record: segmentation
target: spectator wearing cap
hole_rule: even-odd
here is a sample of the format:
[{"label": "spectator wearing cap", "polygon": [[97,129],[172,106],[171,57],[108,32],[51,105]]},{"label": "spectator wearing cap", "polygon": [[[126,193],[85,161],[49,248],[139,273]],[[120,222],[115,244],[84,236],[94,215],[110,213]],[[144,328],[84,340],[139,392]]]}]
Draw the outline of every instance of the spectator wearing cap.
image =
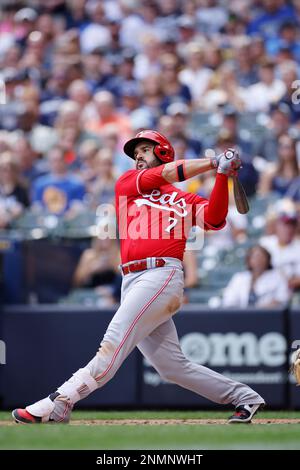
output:
[{"label": "spectator wearing cap", "polygon": [[284,82],[275,76],[275,64],[272,60],[268,59],[261,64],[258,69],[259,81],[256,83],[248,87],[243,97],[245,109],[246,111],[259,112],[268,112],[271,106],[277,104],[282,98],[286,92],[286,88]]},{"label": "spectator wearing cap", "polygon": [[165,54],[160,57],[161,69],[160,75],[161,87],[163,95],[163,99],[161,105],[161,109],[164,114],[168,106],[176,101],[181,101],[189,105],[191,104],[191,98],[192,98],[190,90],[188,86],[180,82],[179,77],[180,65],[178,57],[175,55],[169,54]]},{"label": "spectator wearing cap", "polygon": [[180,82],[188,86],[191,92],[193,103],[195,105],[199,104],[203,95],[208,87],[209,81],[213,73],[209,68],[205,66],[204,61],[204,53],[203,49],[206,45],[194,42],[189,44],[186,48],[186,64],[179,73],[179,78]]},{"label": "spectator wearing cap", "polygon": [[276,57],[281,50],[285,49],[290,51],[293,60],[300,61],[300,44],[298,30],[299,32],[299,25],[293,20],[287,20],[282,23],[280,27],[278,36],[271,38],[266,41],[266,49],[269,56]]},{"label": "spectator wearing cap", "polygon": [[176,54],[177,52],[178,42],[178,38],[176,32],[177,31],[170,31],[164,35],[160,42],[161,50],[162,53]]},{"label": "spectator wearing cap", "polygon": [[87,54],[91,52],[97,48],[104,48],[109,46],[111,41],[111,35],[109,30],[107,27],[107,19],[105,13],[105,9],[102,3],[95,0],[89,0],[86,4],[86,11],[89,18],[89,23],[84,27],[80,31],[80,46],[82,54]]},{"label": "spectator wearing cap", "polygon": [[259,191],[261,195],[267,195],[271,191],[278,193],[281,196],[286,196],[291,186],[299,181],[299,176],[300,176],[296,150],[296,142],[289,134],[282,134],[278,140],[278,161],[269,164],[269,165],[265,171],[261,173],[261,177],[259,185]]},{"label": "spectator wearing cap", "polygon": [[[275,225],[275,232],[274,234],[261,237],[260,244],[266,248],[271,253],[273,266],[281,271],[285,276],[290,284],[291,289],[293,283],[296,279],[299,281],[297,288],[300,288],[300,241],[297,236],[298,222],[297,212],[295,206],[291,204],[289,209],[286,208],[281,210],[278,207],[278,213]],[[284,200],[280,200],[282,208]]]},{"label": "spectator wearing cap", "polygon": [[18,124],[18,116],[24,106],[20,101],[17,95],[17,92],[24,79],[27,78],[24,74],[20,72],[15,68],[5,68],[0,76],[5,85],[5,106],[0,106],[0,128],[9,131],[13,131],[17,128]]},{"label": "spectator wearing cap", "polygon": [[120,105],[120,100],[122,95],[122,91],[127,88],[132,90],[138,87],[139,83],[134,76],[135,52],[131,49],[123,50],[119,57],[115,67],[116,72],[114,77],[109,80],[109,89],[114,95],[117,100],[117,104]]},{"label": "spectator wearing cap", "polygon": [[34,31],[35,26],[38,16],[37,11],[32,8],[26,7],[17,11],[14,17],[15,27],[15,36],[18,43],[23,47],[25,46],[27,38],[32,31]]},{"label": "spectator wearing cap", "polygon": [[235,73],[239,86],[243,87],[247,87],[254,84],[254,83],[258,82],[257,63],[253,59],[251,55],[251,41],[247,38],[243,38],[240,44],[233,48],[233,53],[234,55],[233,60],[235,71]]},{"label": "spectator wearing cap", "polygon": [[179,34],[178,42],[181,43],[187,43],[195,39],[195,37],[197,33],[197,23],[196,18],[186,14],[179,16],[177,23]]},{"label": "spectator wearing cap", "polygon": [[118,64],[122,55],[123,48],[120,43],[120,38],[121,20],[116,18],[107,18],[107,27],[109,30],[111,39],[109,45],[105,49],[105,55],[109,63],[113,65],[113,66]]},{"label": "spectator wearing cap", "polygon": [[185,140],[187,147],[187,158],[198,158],[201,153],[202,149],[202,145],[200,140],[190,134],[189,130],[190,116],[190,110],[187,104],[180,102],[174,102],[168,106],[166,113],[167,115],[172,117],[173,121],[173,135],[169,137],[172,139],[181,138]]},{"label": "spectator wearing cap", "polygon": [[134,64],[136,54],[135,54],[134,50],[130,49],[126,49],[122,51],[122,52],[118,69],[118,76],[125,81],[133,81],[135,80],[134,75]]},{"label": "spectator wearing cap", "polygon": [[254,307],[259,308],[272,308],[287,305],[290,298],[290,294],[286,278],[280,272],[272,267],[271,257],[269,251],[265,248],[259,245],[255,245],[248,250],[246,257],[246,261],[247,271],[239,272],[233,276],[223,293],[223,306],[231,308],[233,307],[238,308]]}]

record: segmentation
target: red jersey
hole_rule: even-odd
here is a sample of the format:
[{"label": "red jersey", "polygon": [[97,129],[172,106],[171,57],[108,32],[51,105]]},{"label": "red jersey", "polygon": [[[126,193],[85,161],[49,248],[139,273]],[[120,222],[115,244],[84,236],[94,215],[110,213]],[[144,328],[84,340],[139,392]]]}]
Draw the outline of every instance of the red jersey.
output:
[{"label": "red jersey", "polygon": [[164,165],[154,168],[142,170],[129,170],[120,177],[116,183],[116,212],[120,239],[122,264],[135,260],[151,257],[172,257],[182,260],[187,239],[191,228],[197,224],[205,230],[219,230],[224,227],[225,221],[217,227],[207,224],[204,219],[204,207],[208,204],[208,200],[197,195],[182,191],[166,181],[161,175]]}]

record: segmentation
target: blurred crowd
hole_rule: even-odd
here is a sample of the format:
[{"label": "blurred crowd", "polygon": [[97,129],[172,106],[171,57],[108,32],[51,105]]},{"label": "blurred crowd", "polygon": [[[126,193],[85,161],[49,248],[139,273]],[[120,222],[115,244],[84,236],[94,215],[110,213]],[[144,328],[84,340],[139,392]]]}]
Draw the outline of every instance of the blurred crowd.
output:
[{"label": "blurred crowd", "polygon": [[[122,152],[124,141],[140,130],[152,127],[166,135],[174,146],[177,158],[194,158],[220,152],[231,146],[239,148],[243,162],[240,178],[250,199],[271,200],[263,217],[254,220],[237,214],[232,200],[226,230],[207,237],[206,244],[228,250],[249,240],[251,229],[260,228],[252,238],[271,252],[270,266],[279,266],[282,260],[282,247],[287,246],[296,268],[285,275],[288,290],[300,288],[299,231],[300,184],[299,166],[300,155],[300,0],[0,0],[0,229],[18,228],[18,223],[27,212],[50,214],[70,221],[85,211],[96,212],[98,205],[114,202],[114,183],[119,175],[132,167],[132,162]],[[214,178],[213,173],[185,182],[184,189],[209,197]],[[187,287],[198,285],[197,262],[194,270],[188,273]],[[76,286],[86,283],[83,260],[75,277]],[[280,223],[293,228],[292,234],[282,242]],[[247,259],[248,268],[257,257],[258,247]],[[255,302],[254,281],[249,286],[249,297]],[[278,209],[273,201],[288,201]],[[234,300],[226,296],[226,305],[232,305]]]}]

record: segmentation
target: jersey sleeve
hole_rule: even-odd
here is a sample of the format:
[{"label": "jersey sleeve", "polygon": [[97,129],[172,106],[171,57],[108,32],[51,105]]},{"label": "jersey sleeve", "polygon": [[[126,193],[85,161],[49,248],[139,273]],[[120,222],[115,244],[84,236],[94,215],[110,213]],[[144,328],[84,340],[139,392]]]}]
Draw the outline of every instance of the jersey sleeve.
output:
[{"label": "jersey sleeve", "polygon": [[137,170],[130,170],[125,173],[118,180],[116,184],[116,192],[120,195],[141,195],[146,192],[150,190],[158,188],[165,185],[169,184],[161,175],[164,165],[159,165],[161,166],[155,168],[147,169],[141,171]]}]

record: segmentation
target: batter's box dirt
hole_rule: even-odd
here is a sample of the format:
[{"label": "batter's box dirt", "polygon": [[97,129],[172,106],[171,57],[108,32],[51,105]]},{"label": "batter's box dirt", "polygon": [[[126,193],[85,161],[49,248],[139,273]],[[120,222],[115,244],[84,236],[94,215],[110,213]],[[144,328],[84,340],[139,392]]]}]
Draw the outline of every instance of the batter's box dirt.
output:
[{"label": "batter's box dirt", "polygon": [[[72,420],[70,423],[71,426],[110,426],[118,425],[125,426],[131,426],[142,425],[146,426],[165,425],[221,425],[228,424],[227,420],[221,419],[147,419],[114,419],[110,420]],[[289,424],[300,424],[300,419],[281,419],[253,419],[252,424]],[[0,426],[8,426],[17,425],[13,421],[0,421]]]},{"label": "batter's box dirt", "polygon": [[[71,425],[90,425],[94,426],[101,425],[99,426],[108,425],[174,425],[219,425],[228,424],[227,420],[221,419],[151,419],[147,420],[141,419],[136,419],[119,420],[113,419],[115,420],[75,420],[70,422]],[[300,419],[254,419],[252,424],[300,424]]]}]

